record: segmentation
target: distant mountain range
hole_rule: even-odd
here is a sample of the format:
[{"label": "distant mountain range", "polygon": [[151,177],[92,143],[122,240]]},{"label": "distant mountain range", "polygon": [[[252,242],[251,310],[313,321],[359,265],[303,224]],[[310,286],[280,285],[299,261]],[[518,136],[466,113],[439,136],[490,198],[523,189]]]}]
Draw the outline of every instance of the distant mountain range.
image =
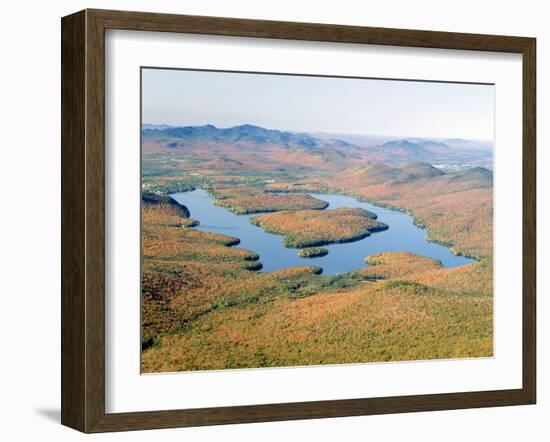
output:
[{"label": "distant mountain range", "polygon": [[295,133],[286,131],[267,129],[249,124],[240,125],[228,128],[218,128],[210,124],[201,126],[169,127],[163,127],[148,125],[144,125],[143,132],[145,139],[161,137],[172,138],[179,140],[178,145],[194,144],[202,142],[213,142],[221,144],[247,144],[251,143],[259,145],[280,145],[286,147],[298,147],[311,148],[316,147],[320,144],[320,140],[306,134]]},{"label": "distant mountain range", "polygon": [[[402,163],[425,162],[452,169],[480,166],[491,168],[493,156],[492,143],[488,142],[455,138],[439,139],[415,138],[398,138],[394,139],[368,136],[344,136],[325,134],[312,134],[268,129],[250,124],[245,124],[227,128],[219,128],[211,124],[199,126],[185,126],[181,127],[164,125],[142,124],[142,139],[145,149],[159,150],[184,151],[192,148],[195,152],[198,147],[217,153],[221,161],[236,167],[242,159],[236,154],[239,150],[249,152],[254,151],[259,152],[263,150],[273,152],[278,149],[277,158],[286,153],[301,157],[314,157],[315,160],[332,161]],[[211,156],[210,161],[217,160]]]},{"label": "distant mountain range", "polygon": [[171,128],[174,127],[169,125],[163,124],[151,124],[143,123],[141,129],[143,130],[141,131],[148,130],[162,130]]},{"label": "distant mountain range", "polygon": [[449,150],[449,146],[443,143],[430,140],[416,141],[411,141],[407,139],[401,139],[397,140],[393,140],[371,148],[371,152],[382,155],[385,158],[405,158],[408,162],[426,161],[430,161],[433,156]]}]

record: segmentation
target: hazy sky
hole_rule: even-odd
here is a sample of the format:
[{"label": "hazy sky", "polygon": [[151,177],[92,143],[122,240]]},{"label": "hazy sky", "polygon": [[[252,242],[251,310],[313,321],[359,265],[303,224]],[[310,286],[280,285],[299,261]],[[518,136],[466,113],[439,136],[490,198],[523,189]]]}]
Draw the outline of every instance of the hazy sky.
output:
[{"label": "hazy sky", "polygon": [[248,123],[268,128],[293,131],[406,136],[411,137],[452,137],[493,140],[494,110],[494,86],[482,85],[386,80],[335,78],[154,69],[142,69],[142,123],[177,125],[195,125],[212,124],[219,127],[227,127]]}]

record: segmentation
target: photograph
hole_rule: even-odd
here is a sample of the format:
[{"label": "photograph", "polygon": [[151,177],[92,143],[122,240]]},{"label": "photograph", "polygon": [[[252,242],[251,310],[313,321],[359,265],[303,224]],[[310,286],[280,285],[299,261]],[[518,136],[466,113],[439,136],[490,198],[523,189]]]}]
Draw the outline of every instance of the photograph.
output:
[{"label": "photograph", "polygon": [[481,358],[493,357],[493,234],[494,84],[294,74],[141,67],[141,372],[149,373]]}]

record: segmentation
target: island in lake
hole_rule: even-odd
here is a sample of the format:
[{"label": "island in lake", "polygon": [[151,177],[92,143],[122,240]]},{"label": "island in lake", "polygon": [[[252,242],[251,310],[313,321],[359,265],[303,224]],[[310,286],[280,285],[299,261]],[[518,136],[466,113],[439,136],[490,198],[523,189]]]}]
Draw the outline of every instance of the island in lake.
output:
[{"label": "island in lake", "polygon": [[[161,372],[478,357],[493,355],[493,230],[493,142],[453,137],[413,137],[348,134],[336,129],[331,133],[273,129],[247,123],[221,127],[214,125],[149,124],[162,94],[163,71],[153,69],[143,86],[157,92],[152,97],[143,89],[142,160],[142,372]],[[188,87],[201,75],[212,77],[212,88],[240,87],[233,77],[216,78],[224,73],[181,71],[181,77],[169,74]],[[213,120],[244,112],[239,104],[228,103],[211,110]],[[299,109],[290,110],[291,117],[300,119]],[[284,83],[284,78],[263,80]],[[172,105],[166,94],[163,104]],[[191,104],[195,92],[186,97]],[[408,129],[396,127],[397,134]]]}]

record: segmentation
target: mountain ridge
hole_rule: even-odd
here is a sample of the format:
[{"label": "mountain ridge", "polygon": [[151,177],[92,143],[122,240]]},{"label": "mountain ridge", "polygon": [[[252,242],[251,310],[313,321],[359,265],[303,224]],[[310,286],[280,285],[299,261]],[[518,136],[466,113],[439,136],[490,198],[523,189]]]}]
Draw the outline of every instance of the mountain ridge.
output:
[{"label": "mountain ridge", "polygon": [[236,155],[237,150],[254,152],[279,150],[278,159],[282,156],[294,157],[297,162],[307,157],[317,164],[321,161],[348,161],[353,163],[375,161],[396,164],[426,162],[460,169],[477,166],[492,167],[492,149],[488,149],[486,144],[479,144],[465,139],[447,138],[445,143],[442,139],[408,138],[398,137],[377,143],[362,141],[359,137],[353,142],[349,139],[344,140],[334,136],[317,136],[307,133],[265,128],[249,123],[223,128],[210,124],[191,126],[177,126],[142,124],[142,139],[145,150],[152,149],[169,152],[177,152],[193,148],[211,149],[219,154],[233,150],[227,155]]},{"label": "mountain ridge", "polygon": [[148,128],[142,131],[145,136],[158,135],[171,137],[184,138],[190,141],[199,141],[207,139],[221,143],[232,143],[253,142],[257,144],[277,144],[289,147],[295,146],[304,147],[315,147],[320,144],[320,140],[305,133],[297,133],[273,129],[269,129],[247,123],[226,128],[219,128],[211,124],[196,126],[177,126],[159,129],[152,129]]}]

